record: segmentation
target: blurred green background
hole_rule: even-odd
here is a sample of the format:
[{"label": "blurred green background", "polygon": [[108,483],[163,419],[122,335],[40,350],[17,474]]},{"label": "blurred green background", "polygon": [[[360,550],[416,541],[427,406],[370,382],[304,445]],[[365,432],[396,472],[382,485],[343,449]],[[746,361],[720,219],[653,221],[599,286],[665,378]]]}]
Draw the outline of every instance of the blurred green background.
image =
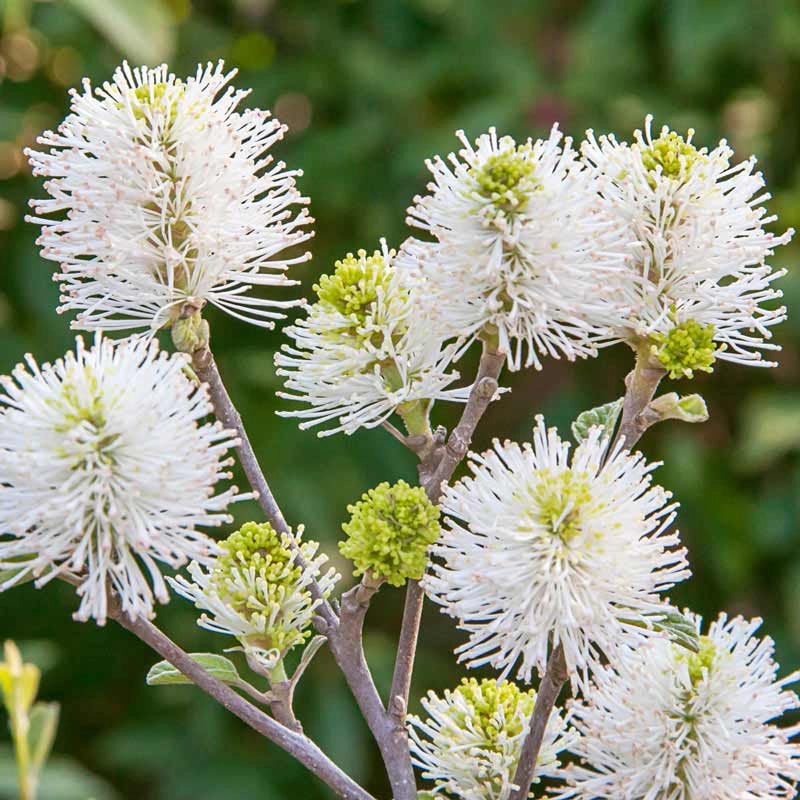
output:
[{"label": "blurred green background", "polygon": [[[724,135],[742,157],[757,153],[774,197],[769,207],[781,215],[779,230],[800,224],[800,172],[795,164],[800,137],[800,4],[765,0],[594,0],[406,0],[225,0],[81,0],[41,2],[6,0],[0,4],[0,372],[7,373],[27,350],[43,361],[57,357],[72,345],[66,319],[56,317],[57,287],[50,278],[54,265],[37,256],[35,228],[22,222],[28,197],[42,195],[20,154],[40,130],[56,126],[68,109],[67,91],[85,75],[102,82],[123,58],[152,65],[166,59],[178,74],[193,72],[198,61],[222,58],[241,69],[236,84],[253,88],[251,104],[272,109],[291,129],[275,154],[306,173],[300,182],[317,220],[313,262],[298,269],[307,293],[315,277],[348,250],[375,247],[381,235],[397,246],[407,234],[403,211],[426,182],[423,158],[453,149],[457,127],[474,137],[490,125],[517,136],[544,135],[555,120],[578,140],[587,127],[628,137],[650,111],[679,130],[693,126],[700,144],[712,145]],[[13,637],[46,669],[41,697],[62,702],[62,722],[55,748],[65,771],[43,800],[134,798],[145,800],[228,800],[330,797],[314,778],[191,687],[145,688],[143,676],[154,659],[147,649],[112,624],[104,629],[70,620],[77,602],[67,586],[37,591],[27,585],[0,597],[0,638]],[[681,500],[680,526],[695,576],[672,597],[710,616],[721,610],[763,616],[786,670],[800,666],[800,394],[800,312],[776,331],[784,352],[775,371],[720,364],[714,373],[670,388],[704,393],[713,417],[703,426],[665,425],[644,437],[643,450],[665,463],[657,478]],[[411,456],[381,430],[321,440],[277,416],[272,356],[281,338],[212,313],[213,340],[218,359],[285,514],[333,554],[346,504],[380,481],[416,477]],[[513,375],[513,392],[490,410],[478,434],[480,447],[496,436],[526,439],[537,411],[564,429],[580,410],[620,396],[632,355],[619,346],[586,363],[546,362],[544,372]],[[380,768],[353,704],[327,653],[321,653],[301,686],[297,706],[306,729],[343,767],[377,793],[385,790]],[[462,675],[450,652],[461,639],[447,619],[428,607],[412,696],[454,684]],[[381,689],[388,687],[402,592],[382,590],[368,618],[367,652]],[[159,623],[189,651],[228,646],[195,626],[193,609],[179,598],[159,613]],[[800,306],[800,272],[782,279],[790,312]],[[775,265],[790,265],[798,256],[794,243],[776,255]],[[102,780],[87,790],[76,764]],[[0,767],[0,798],[10,797],[9,778]],[[237,509],[239,522],[258,513],[253,505]],[[441,408],[437,421],[451,423],[453,409]]]}]

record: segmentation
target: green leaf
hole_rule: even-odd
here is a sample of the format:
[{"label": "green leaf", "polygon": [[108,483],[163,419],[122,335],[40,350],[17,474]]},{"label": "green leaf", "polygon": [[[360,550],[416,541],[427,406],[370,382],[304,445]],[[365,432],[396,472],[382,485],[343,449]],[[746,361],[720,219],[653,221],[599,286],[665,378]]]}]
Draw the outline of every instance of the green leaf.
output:
[{"label": "green leaf", "polygon": [[31,755],[31,764],[37,772],[43,767],[50,753],[55,737],[58,725],[60,707],[58,703],[37,702],[33,707],[30,713],[30,725],[28,733],[29,751]]},{"label": "green leaf", "polygon": [[[227,658],[219,654],[207,653],[189,653],[190,657],[214,677],[228,684],[238,684],[243,682],[234,664]],[[149,670],[146,679],[147,684],[151,686],[177,684],[183,685],[193,683],[167,661],[160,661]]]},{"label": "green leaf", "polygon": [[694,394],[681,397],[674,392],[663,395],[651,401],[648,406],[648,411],[658,414],[658,421],[673,419],[689,423],[696,423],[705,422],[709,417],[708,411],[704,398],[698,394]]},{"label": "green leaf", "polygon": [[695,653],[699,652],[699,637],[694,624],[680,612],[672,608],[656,614],[654,619],[649,616],[636,619],[628,618],[620,618],[620,621],[637,627],[666,632],[671,641]]},{"label": "green leaf", "polygon": [[619,399],[580,413],[576,420],[572,424],[571,429],[576,442],[580,443],[587,438],[589,430],[592,426],[603,427],[605,434],[610,436],[613,432],[622,409],[623,397]]},{"label": "green leaf", "polygon": [[175,44],[175,30],[173,18],[163,0],[67,0],[126,56],[138,63],[157,64],[171,58]]}]

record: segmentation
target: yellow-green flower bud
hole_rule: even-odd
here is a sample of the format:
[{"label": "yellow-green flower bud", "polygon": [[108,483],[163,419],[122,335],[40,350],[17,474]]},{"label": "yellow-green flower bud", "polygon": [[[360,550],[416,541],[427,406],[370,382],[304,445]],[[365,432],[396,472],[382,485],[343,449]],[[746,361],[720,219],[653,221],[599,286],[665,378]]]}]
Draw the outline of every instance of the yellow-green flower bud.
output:
[{"label": "yellow-green flower bud", "polygon": [[377,299],[379,291],[385,291],[389,280],[389,275],[383,254],[376,250],[370,257],[362,248],[355,257],[351,252],[345,258],[335,262],[334,274],[321,276],[319,283],[313,286],[321,304],[339,312],[348,317],[358,324],[363,324],[370,312],[370,308]]},{"label": "yellow-green flower bud", "polygon": [[440,536],[439,508],[432,504],[421,487],[412,487],[402,480],[392,485],[385,481],[363,495],[359,502],[347,507],[352,519],[341,527],[348,538],[339,545],[340,552],[354,563],[354,575],[360,575],[369,571],[374,577],[384,579],[393,586],[402,586],[407,579],[421,579],[426,568],[428,547]]},{"label": "yellow-green flower bud", "polygon": [[[680,179],[685,177],[695,164],[705,160],[705,152],[699,150],[677,133],[670,131],[653,140],[651,145],[642,149],[642,162],[646,169],[654,173],[660,165],[662,175],[672,179]],[[690,130],[690,137],[694,132]]]},{"label": "yellow-green flower bud", "polygon": [[461,704],[457,703],[453,705],[453,720],[462,729],[471,728],[482,738],[481,746],[486,749],[497,748],[498,734],[503,733],[505,739],[516,737],[521,733],[525,724],[532,714],[536,696],[535,690],[522,691],[517,685],[506,680],[484,679],[479,682],[474,678],[468,679],[464,678],[459,686],[453,691],[453,695],[460,697],[468,708],[468,714],[458,711]]},{"label": "yellow-green flower bud", "polygon": [[665,334],[653,333],[650,338],[653,343],[651,351],[673,379],[684,377],[693,378],[695,370],[712,372],[717,347],[713,340],[715,329],[713,324],[704,326],[694,320],[689,320],[675,326]]},{"label": "yellow-green flower bud", "polygon": [[491,156],[478,168],[473,168],[472,175],[477,184],[477,195],[491,201],[502,211],[511,212],[524,205],[529,194],[540,186],[534,177],[535,164],[530,143],[526,143],[511,149],[504,150]]},{"label": "yellow-green flower bud", "polygon": [[555,474],[547,469],[540,469],[537,474],[538,481],[534,490],[534,497],[541,524],[555,536],[559,536],[566,544],[581,532],[581,518],[586,505],[592,500],[587,474],[566,470]]},{"label": "yellow-green flower bud", "polygon": [[269,650],[276,650],[283,654],[308,638],[310,620],[306,618],[304,627],[298,627],[288,612],[287,599],[292,598],[292,605],[304,605],[310,603],[310,591],[299,586],[303,570],[296,563],[291,536],[285,533],[279,535],[269,523],[248,522],[239,530],[220,543],[223,550],[210,576],[210,582],[220,599],[240,615],[254,623],[263,633],[247,636],[247,644]]},{"label": "yellow-green flower bud", "polygon": [[706,635],[699,638],[699,651],[696,653],[686,653],[684,656],[688,664],[689,675],[693,688],[699,684],[703,677],[704,672],[708,673],[711,669],[714,663],[717,653],[716,647],[712,639]]}]

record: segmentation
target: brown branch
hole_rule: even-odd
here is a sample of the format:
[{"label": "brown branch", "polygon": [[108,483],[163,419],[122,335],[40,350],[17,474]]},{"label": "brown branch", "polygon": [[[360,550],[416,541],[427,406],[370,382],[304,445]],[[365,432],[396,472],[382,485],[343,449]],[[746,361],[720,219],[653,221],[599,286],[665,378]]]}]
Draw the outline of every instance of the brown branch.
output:
[{"label": "brown branch", "polygon": [[376,800],[335,765],[313,742],[303,735],[288,729],[240,696],[231,688],[212,676],[154,625],[145,619],[132,619],[112,605],[108,615],[140,639],[229,711],[257,732],[279,746],[301,763],[345,800]]},{"label": "brown branch", "polygon": [[652,423],[644,414],[666,372],[658,363],[653,361],[645,345],[637,349],[635,367],[625,378],[626,392],[623,402],[622,417],[617,435],[614,441],[614,446],[624,439],[624,447],[630,451],[639,440],[646,429]]},{"label": "brown branch", "polygon": [[419,633],[425,595],[419,581],[408,581],[403,616],[390,693],[389,710],[397,717],[405,718],[408,701],[416,651],[416,645]]},{"label": "brown branch", "polygon": [[363,649],[363,624],[370,601],[381,584],[382,580],[375,580],[367,573],[360,583],[342,596],[338,635],[330,640],[330,648],[348,683],[365,720],[380,750],[392,788],[395,800],[410,800],[416,797],[416,784],[408,750],[405,726],[405,713],[399,719],[386,711],[381,701],[366,661]]},{"label": "brown branch", "polygon": [[537,760],[549,719],[558,696],[568,676],[562,645],[558,645],[552,652],[547,664],[546,671],[538,690],[528,732],[522,748],[514,779],[517,788],[512,791],[509,800],[526,800],[534,777]]},{"label": "brown branch", "polygon": [[[438,503],[441,498],[443,488],[466,453],[477,425],[497,391],[499,377],[506,357],[503,352],[485,341],[477,375],[459,422],[445,442],[443,431],[438,428],[433,438],[435,445],[425,450],[419,468],[421,482],[431,502]],[[404,611],[394,671],[390,699],[390,709],[394,704],[396,713],[402,708],[404,713],[407,706],[424,601],[424,593],[418,581],[408,581]]]},{"label": "brown branch", "polygon": [[448,438],[446,444],[440,453],[431,453],[440,459],[426,482],[425,488],[432,502],[437,503],[441,497],[443,484],[450,480],[456,468],[466,454],[476,427],[498,390],[498,380],[507,355],[485,341],[477,375],[459,422]]},{"label": "brown branch", "polygon": [[[240,463],[251,486],[258,494],[258,502],[273,528],[279,533],[289,533],[289,528],[267,482],[246,432],[243,422],[228,393],[223,382],[212,353],[207,347],[193,353],[193,366],[199,379],[207,384],[211,400],[217,416],[226,428],[235,430],[241,442],[238,447]],[[330,629],[337,619],[335,613],[315,580],[308,587],[314,599],[320,601],[319,615]],[[297,551],[296,562],[301,569],[306,569],[305,559]]]}]

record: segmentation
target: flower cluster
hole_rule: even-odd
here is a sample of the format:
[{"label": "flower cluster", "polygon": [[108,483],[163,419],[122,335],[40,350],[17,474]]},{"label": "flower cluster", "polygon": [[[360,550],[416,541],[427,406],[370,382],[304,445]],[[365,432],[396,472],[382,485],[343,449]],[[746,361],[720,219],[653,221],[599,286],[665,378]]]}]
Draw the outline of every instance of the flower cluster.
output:
[{"label": "flower cluster", "polygon": [[777,236],[763,229],[777,218],[767,215],[763,204],[768,198],[761,173],[755,171],[755,157],[733,164],[733,152],[724,140],[710,152],[692,144],[693,130],[684,138],[664,126],[656,138],[651,133],[652,117],[647,118],[644,133],[636,131],[634,144],[619,142],[611,135],[596,138],[590,130],[581,150],[600,194],[602,205],[621,227],[632,251],[627,270],[603,288],[602,297],[608,307],[596,320],[618,341],[649,343],[656,360],[674,377],[692,377],[693,370],[710,370],[715,358],[753,365],[774,366],[773,362],[762,361],[762,350],[778,348],[769,342],[771,327],[785,319],[785,309],[770,303],[782,295],[772,285],[785,271],[773,271],[766,261],[776,246],[787,243],[794,231]]},{"label": "flower cluster", "polygon": [[[754,636],[762,621],[720,616],[701,639],[700,651],[696,655],[662,639],[652,640],[595,673],[591,693],[582,701],[574,703],[569,717],[582,736],[571,746],[582,762],[565,770],[569,787],[559,797],[586,800],[617,800],[621,798],[673,798],[677,800],[754,800],[795,797],[795,785],[800,778],[800,748],[790,740],[800,732],[800,726],[780,728],[770,721],[800,705],[796,694],[784,687],[800,679],[798,672],[776,681],[777,666],[773,660],[773,642],[768,638],[760,640]],[[699,632],[701,619],[694,618]]]},{"label": "flower cluster", "polygon": [[401,586],[409,579],[421,579],[426,568],[428,547],[440,536],[439,508],[431,503],[422,487],[412,487],[402,480],[393,485],[383,482],[363,495],[359,502],[346,508],[352,517],[342,527],[348,538],[338,545],[342,555],[352,560],[355,566],[354,575],[360,575],[368,572],[372,577],[385,580],[391,585]]},{"label": "flower cluster", "polygon": [[554,127],[548,139],[517,144],[510,136],[499,137],[494,129],[478,137],[473,147],[462,131],[457,133],[464,148],[457,154],[427,162],[433,176],[428,195],[416,197],[407,222],[431,235],[435,241],[408,240],[400,253],[399,263],[424,274],[427,294],[440,310],[452,337],[481,333],[495,335],[511,369],[532,365],[541,368],[540,356],[584,356],[596,354],[596,343],[604,337],[604,330],[592,322],[592,314],[601,312],[592,299],[615,272],[621,269],[625,243],[613,222],[599,207],[592,177],[583,168],[570,142]]},{"label": "flower cluster", "polygon": [[[563,779],[559,800],[753,800],[795,797],[800,771],[799,725],[781,728],[772,721],[800,704],[788,687],[800,674],[777,680],[772,641],[754,637],[760,622],[722,616],[701,636],[699,617],[678,615],[662,594],[689,574],[669,492],[651,483],[654,465],[625,447],[633,423],[708,418],[701,396],[653,395],[661,377],[686,378],[713,370],[717,359],[764,366],[772,327],[786,317],[768,259],[793,233],[769,234],[763,179],[751,159],[736,163],[725,141],[710,151],[666,127],[654,137],[649,116],[631,144],[591,133],[578,149],[554,127],[546,139],[520,143],[491,129],[447,158],[432,158],[427,195],[415,197],[406,221],[421,233],[394,250],[350,253],[313,287],[316,294],[275,358],[288,398],[304,407],[284,414],[329,434],[385,425],[421,457],[426,487],[381,483],[351,507],[340,550],[375,587],[420,579],[426,592],[469,636],[456,653],[470,667],[493,666],[500,679],[470,680],[421,702],[429,718],[408,717],[411,757],[438,792],[466,800],[508,800],[528,762],[539,776]],[[267,154],[286,129],[265,111],[238,109],[246,92],[234,90],[221,62],[180,81],[164,67],[116,70],[112,81],[73,93],[70,116],[37,141],[49,151],[27,153],[50,198],[32,202],[44,257],[60,263],[61,311],[76,311],[75,328],[136,330],[147,334],[115,343],[101,337],[50,365],[28,361],[0,380],[0,562],[5,588],[25,580],[64,578],[78,585],[78,619],[105,622],[110,597],[129,618],[151,617],[170,586],[201,610],[198,625],[235,638],[253,670],[287,689],[284,657],[306,641],[319,608],[331,645],[363,707],[374,693],[357,640],[334,641],[348,627],[346,603],[326,602],[340,577],[302,532],[250,522],[219,544],[196,529],[230,522],[228,504],[252,496],[215,488],[228,474],[236,434],[204,419],[212,412],[208,389],[188,370],[189,357],[159,353],[154,332],[169,325],[176,348],[194,353],[198,375],[211,375],[206,303],[265,328],[296,302],[260,296],[258,287],[289,287],[288,267],[309,257],[290,249],[309,238],[309,217],[291,171]],[[499,442],[470,460],[471,475],[447,488],[446,484],[498,382],[499,366],[541,368],[544,356],[574,360],[615,342],[630,344],[638,358],[625,398],[583,413],[574,426],[576,451],[538,416],[532,443]],[[539,697],[540,708],[554,701],[565,668],[576,694],[568,715],[550,715],[537,761],[521,757],[538,695],[505,680],[511,674],[527,682],[564,656]],[[454,388],[453,364],[479,338],[485,355],[475,387]],[[429,424],[435,400],[470,401],[455,434]],[[273,705],[277,726],[298,727],[291,711],[290,693],[255,695]],[[191,560],[187,576],[163,579],[159,562],[175,568]],[[557,755],[567,747],[581,760],[563,769]],[[442,488],[444,520],[426,493]],[[405,709],[403,692],[388,704],[390,714]],[[407,437],[388,423],[395,412],[405,422]],[[621,408],[619,442],[610,441]],[[239,422],[227,404],[219,416]]]},{"label": "flower cluster", "polygon": [[237,638],[247,656],[266,672],[274,670],[290,650],[308,639],[314,611],[323,600],[313,596],[309,586],[315,581],[324,598],[329,595],[339,577],[333,568],[321,573],[328,556],[318,553],[318,542],[301,541],[301,532],[278,534],[268,523],[258,524],[250,522],[221,543],[221,554],[205,568],[193,561],[187,568],[191,581],[181,575],[169,580],[174,589],[204,612],[197,622],[204,628]]},{"label": "flower cluster", "polygon": [[445,490],[442,506],[448,516],[441,539],[431,550],[438,560],[424,582],[430,596],[469,633],[469,641],[456,652],[471,666],[489,664],[507,675],[516,667],[519,676],[529,681],[534,667],[543,671],[551,648],[561,644],[574,685],[586,686],[589,669],[628,646],[636,646],[652,632],[630,621],[663,610],[660,593],[688,576],[684,548],[680,548],[677,533],[666,532],[675,514],[669,493],[650,483],[654,465],[647,465],[640,454],[632,454],[618,446],[611,450],[599,427],[594,427],[569,459],[569,445],[538,416],[532,444],[495,443],[493,450],[472,457],[472,475]]},{"label": "flower cluster", "polygon": [[[442,698],[431,692],[421,701],[428,718],[425,722],[416,716],[409,716],[409,731],[414,762],[422,771],[422,776],[435,782],[436,788],[464,800],[506,800],[515,786],[513,780],[524,739],[534,707],[536,692],[532,689],[523,692],[514,683],[485,679],[479,682],[473,679],[463,681],[454,691],[446,690]],[[537,761],[537,776],[554,776],[560,774],[559,752],[570,746],[575,738],[560,714],[554,713],[548,722]]]},{"label": "flower cluster", "polygon": [[[165,603],[170,598],[156,561],[177,567],[192,559],[206,563],[216,551],[216,544],[195,527],[215,526],[232,521],[224,511],[231,502],[251,495],[238,495],[235,487],[214,495],[215,483],[230,476],[225,470],[233,461],[223,456],[237,441],[218,423],[199,423],[212,410],[205,388],[193,384],[185,375],[186,357],[159,353],[157,344],[134,339],[117,344],[99,337],[88,351],[79,337],[76,351],[51,364],[38,365],[31,356],[8,377],[1,378],[0,443],[4,463],[0,497],[0,568],[18,570],[1,589],[34,575],[43,583],[55,577],[75,575],[81,600],[76,619],[106,621],[108,584],[117,593],[122,610],[132,617],[152,617],[154,598]],[[141,564],[152,581],[151,590]]]},{"label": "flower cluster", "polygon": [[456,352],[456,344],[443,347],[436,333],[436,321],[423,315],[422,295],[413,276],[394,267],[395,254],[382,243],[382,250],[369,255],[364,250],[336,262],[334,274],[322,277],[314,289],[319,299],[308,308],[307,316],[284,330],[294,341],[294,345],[284,344],[276,357],[277,373],[286,377],[287,392],[280,392],[279,396],[308,404],[309,408],[283,414],[303,419],[302,428],[333,422],[338,423],[320,436],[342,431],[349,434],[360,428],[381,425],[397,410],[415,432],[423,432],[430,403],[435,399],[460,400],[466,396],[465,391],[447,388],[459,375],[447,369]]},{"label": "flower cluster", "polygon": [[256,325],[271,326],[286,302],[254,296],[252,287],[292,285],[284,270],[310,255],[289,256],[283,252],[311,236],[302,227],[312,221],[304,209],[295,214],[293,206],[307,204],[294,185],[299,171],[287,171],[283,163],[273,163],[267,151],[283,134],[286,128],[261,109],[236,110],[248,92],[226,88],[236,71],[225,72],[222,63],[198,68],[195,76],[180,81],[163,66],[152,69],[119,67],[111,80],[95,90],[86,79],[82,93],[72,93],[72,112],[55,132],[45,132],[38,140],[49,152],[27,151],[35,174],[45,176],[49,199],[31,201],[37,216],[30,219],[42,226],[42,255],[61,264],[62,311],[78,311],[74,327],[84,329],[155,329],[201,309],[207,302]]}]

